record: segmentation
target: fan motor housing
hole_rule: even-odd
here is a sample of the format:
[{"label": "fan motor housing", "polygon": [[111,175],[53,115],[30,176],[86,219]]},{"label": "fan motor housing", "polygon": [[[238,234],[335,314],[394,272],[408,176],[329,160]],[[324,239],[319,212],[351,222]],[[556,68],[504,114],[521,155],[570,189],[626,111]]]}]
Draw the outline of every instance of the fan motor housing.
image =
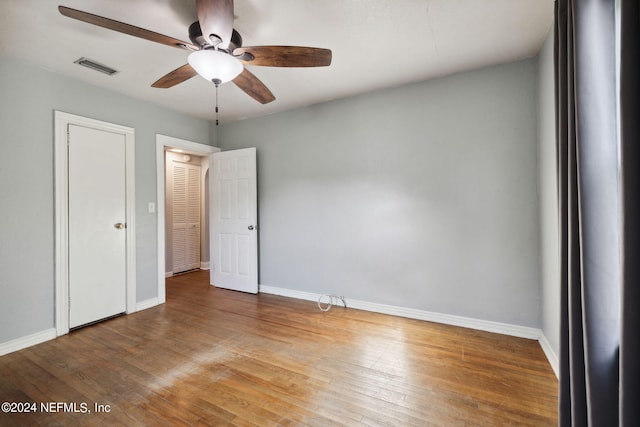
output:
[{"label": "fan motor housing", "polygon": [[[214,47],[222,40],[214,34],[210,39],[203,36],[200,24],[196,21],[190,25],[189,30],[189,37],[192,43],[203,48],[210,46]],[[223,49],[231,53],[237,48],[242,47],[242,38],[240,34],[234,29],[233,29],[230,43],[228,49]],[[211,39],[219,39],[218,43],[214,43]]]}]

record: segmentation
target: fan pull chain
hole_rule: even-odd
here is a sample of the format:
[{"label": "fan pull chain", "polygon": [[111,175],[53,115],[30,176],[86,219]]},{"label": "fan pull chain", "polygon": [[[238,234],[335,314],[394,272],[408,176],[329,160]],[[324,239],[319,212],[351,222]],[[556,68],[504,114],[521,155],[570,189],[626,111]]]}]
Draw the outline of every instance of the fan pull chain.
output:
[{"label": "fan pull chain", "polygon": [[220,125],[219,124],[218,115],[219,111],[218,100],[218,90],[220,83],[217,79],[214,79],[213,81],[215,85],[216,91],[215,106],[216,122],[216,126]]}]

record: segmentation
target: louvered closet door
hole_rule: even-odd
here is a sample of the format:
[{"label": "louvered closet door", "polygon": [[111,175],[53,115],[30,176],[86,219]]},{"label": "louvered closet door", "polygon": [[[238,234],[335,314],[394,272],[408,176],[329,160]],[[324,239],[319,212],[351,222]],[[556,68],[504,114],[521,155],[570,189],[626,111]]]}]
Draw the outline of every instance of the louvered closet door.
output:
[{"label": "louvered closet door", "polygon": [[200,187],[201,171],[199,166],[173,161],[173,273],[177,273],[200,267],[200,201],[201,194]]}]

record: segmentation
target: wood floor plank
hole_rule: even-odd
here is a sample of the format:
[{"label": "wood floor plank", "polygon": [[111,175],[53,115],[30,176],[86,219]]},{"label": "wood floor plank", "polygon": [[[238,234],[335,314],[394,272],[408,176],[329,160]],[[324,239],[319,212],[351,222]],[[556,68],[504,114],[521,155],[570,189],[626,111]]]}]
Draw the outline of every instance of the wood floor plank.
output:
[{"label": "wood floor plank", "polygon": [[[218,289],[208,285],[208,272],[196,272],[167,279],[167,304],[74,331],[67,336],[0,357],[0,401],[22,402],[87,403],[92,413],[59,413],[0,414],[0,426],[30,425],[221,426],[418,426],[557,425],[558,383],[537,341],[339,307],[326,312],[319,311],[315,303],[270,295],[254,295]],[[94,404],[108,405],[110,412],[96,413]]]}]

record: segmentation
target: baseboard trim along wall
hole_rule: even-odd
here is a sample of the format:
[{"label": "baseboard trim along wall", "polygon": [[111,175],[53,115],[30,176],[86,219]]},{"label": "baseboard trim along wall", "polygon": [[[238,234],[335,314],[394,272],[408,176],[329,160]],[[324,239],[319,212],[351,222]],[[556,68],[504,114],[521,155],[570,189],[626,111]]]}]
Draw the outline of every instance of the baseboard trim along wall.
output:
[{"label": "baseboard trim along wall", "polygon": [[[0,356],[2,356],[17,351],[45,342],[57,338],[56,328],[52,328],[40,332],[19,338],[4,343],[0,343]],[[159,301],[157,297],[136,303],[136,312],[148,309],[159,305]]]},{"label": "baseboard trim along wall", "polygon": [[137,302],[136,307],[136,311],[140,311],[148,309],[156,306],[159,305],[159,299],[156,297],[143,301]]},{"label": "baseboard trim along wall", "polygon": [[[351,308],[420,320],[428,321],[490,332],[524,338],[538,340],[554,372],[558,375],[558,360],[548,341],[540,329],[484,320],[470,318],[415,309],[388,305],[345,298],[347,306]],[[270,294],[317,302],[324,295],[271,286],[260,285],[260,292]],[[326,303],[326,296],[322,301]]]},{"label": "baseboard trim along wall", "polygon": [[35,345],[51,340],[56,338],[56,328],[51,328],[46,330],[0,344],[0,356],[20,350]]},{"label": "baseboard trim along wall", "polygon": [[209,270],[210,268],[210,262],[208,261],[204,262],[203,260],[201,263],[200,269],[203,270]]},{"label": "baseboard trim along wall", "polygon": [[538,340],[557,378],[559,379],[559,360],[551,345],[545,335],[541,331],[541,336]]}]

